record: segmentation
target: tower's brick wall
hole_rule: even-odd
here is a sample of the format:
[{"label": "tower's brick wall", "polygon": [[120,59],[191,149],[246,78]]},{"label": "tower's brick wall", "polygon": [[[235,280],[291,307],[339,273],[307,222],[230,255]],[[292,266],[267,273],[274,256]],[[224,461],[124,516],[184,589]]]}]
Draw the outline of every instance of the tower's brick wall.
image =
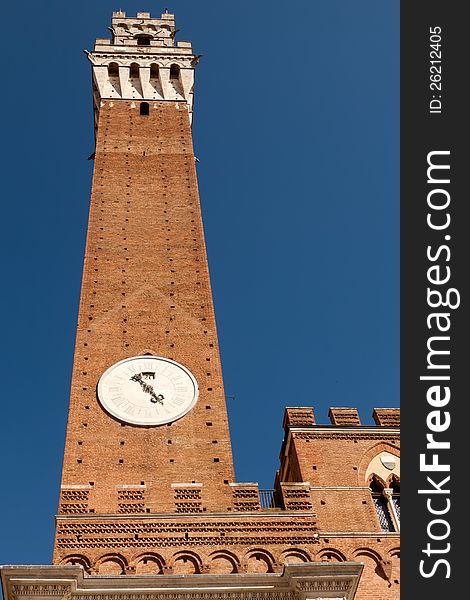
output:
[{"label": "tower's brick wall", "polygon": [[[232,496],[228,483],[233,480],[233,468],[224,392],[199,201],[188,111],[185,102],[151,102],[150,116],[141,116],[138,103],[118,99],[101,105],[78,324],[62,484],[62,497],[59,514],[139,512],[159,513],[185,509],[196,511],[226,510]],[[123,424],[106,413],[97,401],[96,386],[102,373],[119,359],[149,353],[175,359],[190,369],[198,381],[200,393],[197,405],[181,420],[158,427],[141,427]],[[186,490],[172,487],[175,483],[189,484]]]}]

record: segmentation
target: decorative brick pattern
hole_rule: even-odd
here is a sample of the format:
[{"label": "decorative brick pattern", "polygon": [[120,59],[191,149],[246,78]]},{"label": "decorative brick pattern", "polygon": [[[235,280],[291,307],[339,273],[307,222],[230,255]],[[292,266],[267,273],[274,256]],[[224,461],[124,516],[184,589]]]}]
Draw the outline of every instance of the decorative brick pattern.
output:
[{"label": "decorative brick pattern", "polygon": [[245,487],[236,486],[238,487],[232,487],[234,511],[243,512],[259,511],[261,507],[258,488],[257,486]]},{"label": "decorative brick pattern", "polygon": [[298,483],[291,484],[285,483],[281,485],[283,502],[285,509],[291,511],[312,511],[313,506],[310,500],[310,493],[309,484]]},{"label": "decorative brick pattern", "polygon": [[177,487],[174,492],[175,496],[175,512],[180,513],[199,513],[204,511],[201,499],[201,488],[186,487],[188,488],[181,487]]},{"label": "decorative brick pattern", "polygon": [[81,490],[74,489],[72,490],[62,490],[59,505],[59,514],[83,514],[88,512],[89,490]]}]

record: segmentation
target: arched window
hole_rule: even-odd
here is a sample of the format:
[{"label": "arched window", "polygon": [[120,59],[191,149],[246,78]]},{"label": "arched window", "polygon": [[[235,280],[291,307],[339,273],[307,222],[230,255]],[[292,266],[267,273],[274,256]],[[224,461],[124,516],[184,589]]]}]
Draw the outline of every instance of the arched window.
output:
[{"label": "arched window", "polygon": [[149,116],[149,103],[145,102],[141,102],[143,103],[140,103],[140,115],[145,116]]},{"label": "arched window", "polygon": [[150,78],[153,79],[158,79],[159,75],[159,69],[158,64],[154,63],[152,63],[150,67]]},{"label": "arched window", "polygon": [[138,35],[136,39],[137,39],[137,45],[142,46],[150,46],[150,36],[146,35]]},{"label": "arched window", "polygon": [[139,76],[139,65],[136,63],[132,63],[130,66],[130,77],[133,78],[138,78]]},{"label": "arched window", "polygon": [[400,524],[400,480],[394,476],[390,485],[391,493],[391,501],[393,506],[394,514],[397,521],[398,525]]},{"label": "arched window", "polygon": [[175,64],[172,64],[170,67],[170,79],[179,79],[180,72],[180,68],[179,65]]},{"label": "arched window", "polygon": [[108,65],[108,76],[111,77],[115,77],[119,76],[119,66],[117,63],[113,62]]},{"label": "arched window", "polygon": [[384,486],[374,477],[370,484],[370,490],[380,525],[383,531],[392,532],[396,531],[396,529],[392,515],[389,509],[389,501],[388,497],[384,492]]}]

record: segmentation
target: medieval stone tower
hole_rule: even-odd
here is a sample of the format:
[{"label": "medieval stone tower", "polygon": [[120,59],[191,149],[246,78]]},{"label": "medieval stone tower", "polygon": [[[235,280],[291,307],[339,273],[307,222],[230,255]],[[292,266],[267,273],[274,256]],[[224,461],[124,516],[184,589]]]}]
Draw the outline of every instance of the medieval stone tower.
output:
[{"label": "medieval stone tower", "polygon": [[175,16],[166,12],[156,19],[144,11],[131,18],[121,11],[112,14],[112,39],[99,39],[88,57],[92,64],[96,144],[93,181],[74,360],[67,433],[52,567],[3,567],[2,578],[6,599],[67,597],[82,600],[228,599],[285,600],[319,598],[398,599],[399,571],[399,410],[374,409],[375,426],[362,426],[356,409],[331,408],[329,425],[317,425],[312,408],[287,407],[284,418],[285,435],[274,490],[260,491],[257,484],[235,482],[224,390],[198,192],[191,132],[195,57],[190,42],[175,41]]}]

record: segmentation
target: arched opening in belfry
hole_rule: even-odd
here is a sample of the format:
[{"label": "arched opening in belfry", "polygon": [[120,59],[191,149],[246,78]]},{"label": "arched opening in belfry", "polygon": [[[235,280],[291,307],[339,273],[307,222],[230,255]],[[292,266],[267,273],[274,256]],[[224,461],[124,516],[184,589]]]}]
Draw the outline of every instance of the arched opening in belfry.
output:
[{"label": "arched opening in belfry", "polygon": [[119,75],[119,66],[117,63],[113,62],[108,65],[108,76],[111,77],[118,77]]},{"label": "arched opening in belfry", "polygon": [[179,65],[175,64],[172,64],[170,67],[170,79],[179,79],[180,73],[180,69]]},{"label": "arched opening in belfry", "polygon": [[158,79],[159,77],[159,68],[158,64],[154,63],[152,63],[150,67],[150,78],[153,79]]},{"label": "arched opening in belfry", "polygon": [[132,63],[130,66],[130,77],[133,78],[138,78],[139,76],[139,65],[136,63]]}]

